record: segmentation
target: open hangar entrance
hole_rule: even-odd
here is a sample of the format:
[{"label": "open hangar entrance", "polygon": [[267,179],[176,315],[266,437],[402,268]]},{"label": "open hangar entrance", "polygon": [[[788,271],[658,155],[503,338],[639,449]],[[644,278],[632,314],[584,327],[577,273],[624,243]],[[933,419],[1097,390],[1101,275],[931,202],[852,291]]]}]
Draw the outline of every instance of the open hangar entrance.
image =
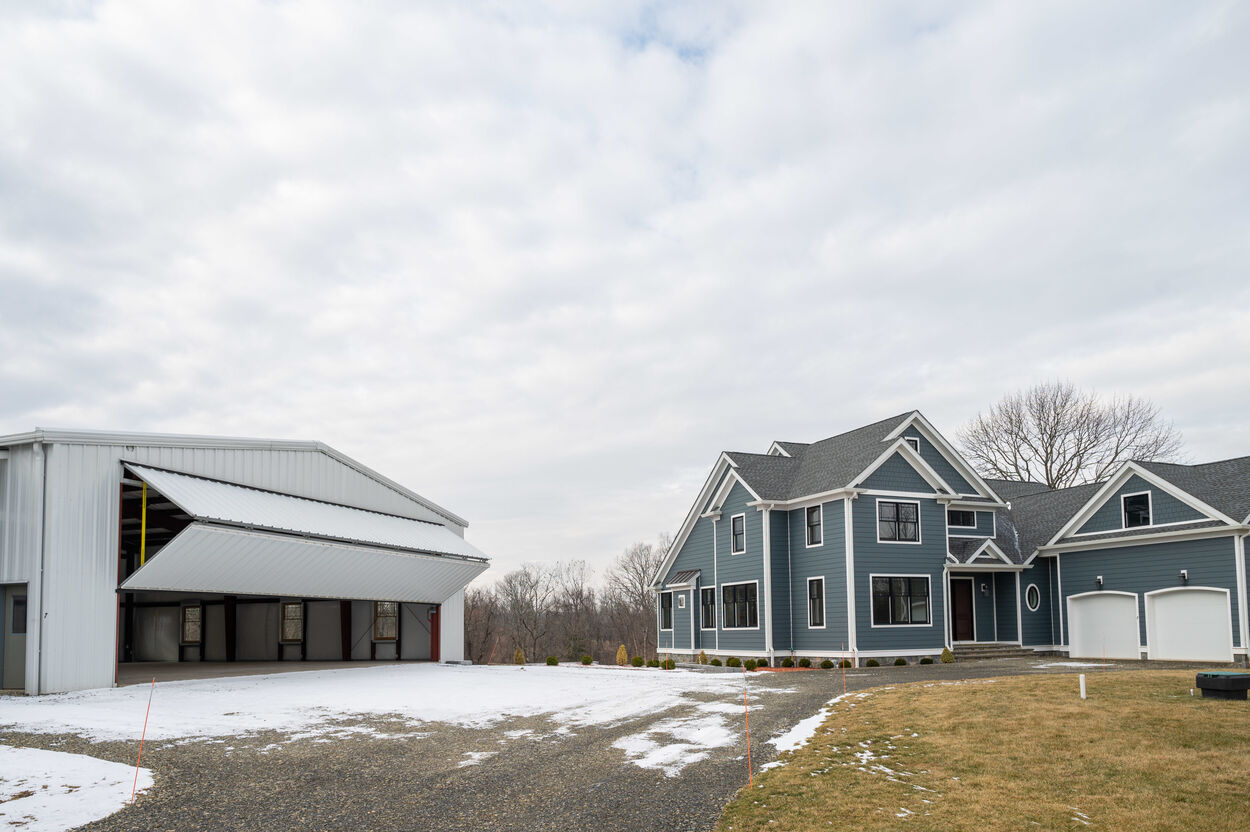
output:
[{"label": "open hangar entrance", "polygon": [[[297,497],[129,463],[121,487],[118,557],[117,659],[119,666],[134,662],[297,662],[460,659],[443,654],[441,632],[443,604],[461,601],[463,586],[487,567],[484,556],[442,525]],[[453,627],[462,618],[454,608]]]}]

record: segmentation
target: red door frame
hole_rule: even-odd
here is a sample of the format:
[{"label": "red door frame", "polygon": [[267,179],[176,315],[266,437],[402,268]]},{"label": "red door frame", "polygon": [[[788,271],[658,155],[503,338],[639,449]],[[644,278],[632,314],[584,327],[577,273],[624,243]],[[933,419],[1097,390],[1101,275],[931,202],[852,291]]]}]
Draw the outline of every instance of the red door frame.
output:
[{"label": "red door frame", "polygon": [[430,636],[431,640],[430,651],[430,655],[431,661],[436,662],[440,661],[440,626],[439,615],[440,609],[439,605],[433,605],[430,611]]}]

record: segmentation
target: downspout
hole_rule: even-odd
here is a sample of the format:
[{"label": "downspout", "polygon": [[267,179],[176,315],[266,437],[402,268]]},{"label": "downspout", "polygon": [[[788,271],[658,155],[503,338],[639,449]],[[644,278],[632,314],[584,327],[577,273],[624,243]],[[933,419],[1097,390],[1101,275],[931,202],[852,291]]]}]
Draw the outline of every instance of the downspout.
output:
[{"label": "downspout", "polygon": [[39,487],[40,499],[39,548],[40,555],[39,578],[39,608],[37,620],[38,627],[34,692],[37,696],[45,691],[45,669],[43,663],[43,636],[46,602],[46,593],[44,583],[46,556],[47,481],[47,455],[43,443],[36,443],[33,448],[36,457],[40,480]]},{"label": "downspout", "polygon": [[947,649],[953,649],[953,645],[951,635],[951,615],[949,603],[949,588],[950,574],[949,570],[950,564],[946,562],[943,567],[942,580],[944,631],[944,644]]},{"label": "downspout", "polygon": [[765,619],[765,652],[771,663],[773,656],[773,618],[772,614],[774,606],[772,595],[771,570],[770,508],[761,507],[762,517],[763,567],[764,590],[762,594],[767,611]]},{"label": "downspout", "polygon": [[[791,553],[792,541],[791,512],[786,512],[787,560],[787,580],[789,605],[789,635],[788,652],[793,656],[795,651],[794,630],[795,605],[793,602],[794,590]],[[822,546],[823,544],[823,506],[821,510],[822,534]]]},{"label": "downspout", "polygon": [[720,590],[718,579],[718,524],[719,516],[712,519],[713,524],[714,562],[714,608],[716,616],[714,639],[715,648],[719,653],[719,635],[722,624],[723,611],[721,607]]}]

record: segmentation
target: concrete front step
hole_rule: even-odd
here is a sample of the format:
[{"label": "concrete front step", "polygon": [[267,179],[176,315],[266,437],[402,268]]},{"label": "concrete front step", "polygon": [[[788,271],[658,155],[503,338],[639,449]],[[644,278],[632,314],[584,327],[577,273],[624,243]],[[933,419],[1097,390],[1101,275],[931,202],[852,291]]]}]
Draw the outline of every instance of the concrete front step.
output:
[{"label": "concrete front step", "polygon": [[1026,658],[1036,655],[1033,650],[1013,645],[968,645],[955,647],[953,652],[957,660],[968,660],[1014,658]]}]

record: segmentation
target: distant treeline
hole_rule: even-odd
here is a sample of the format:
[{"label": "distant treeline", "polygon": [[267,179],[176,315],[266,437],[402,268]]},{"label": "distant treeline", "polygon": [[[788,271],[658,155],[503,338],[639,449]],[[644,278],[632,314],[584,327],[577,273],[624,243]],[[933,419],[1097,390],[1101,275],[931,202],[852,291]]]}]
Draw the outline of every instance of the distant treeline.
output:
[{"label": "distant treeline", "polygon": [[611,565],[601,586],[592,585],[592,571],[584,561],[525,565],[503,576],[494,586],[467,589],[465,603],[465,655],[475,663],[512,663],[518,647],[529,661],[542,661],[552,655],[563,661],[577,660],[586,654],[603,663],[614,662],[619,645],[624,644],[630,656],[654,657],[656,648],[656,608],[650,584],[670,543],[663,537],[658,543],[635,543]]}]

